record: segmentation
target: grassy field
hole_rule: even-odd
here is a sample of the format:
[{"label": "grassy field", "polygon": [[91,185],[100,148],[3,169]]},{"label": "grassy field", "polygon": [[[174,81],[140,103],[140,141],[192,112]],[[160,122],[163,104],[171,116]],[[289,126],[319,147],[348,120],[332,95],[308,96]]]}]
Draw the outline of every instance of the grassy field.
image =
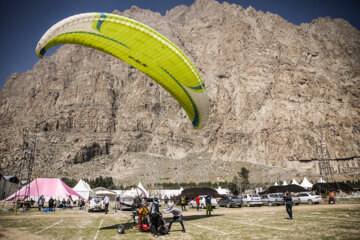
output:
[{"label": "grassy field", "polygon": [[[289,239],[360,239],[360,203],[340,203],[335,205],[301,205],[293,207],[294,220],[288,220],[284,206],[229,208],[218,208],[213,211],[211,217],[205,217],[205,209],[198,212],[193,208],[183,213],[187,232],[182,234],[180,224],[175,222],[169,235],[158,237],[164,239]],[[0,239],[150,239],[154,238],[150,232],[144,232],[131,228],[127,229],[125,234],[118,234],[116,230],[119,223],[126,223],[131,213],[126,211],[114,213],[113,209],[109,214],[99,213],[91,213],[79,210],[60,210],[53,213],[38,212],[34,210],[24,213],[14,213],[0,210]],[[167,214],[168,220],[171,216]]]}]

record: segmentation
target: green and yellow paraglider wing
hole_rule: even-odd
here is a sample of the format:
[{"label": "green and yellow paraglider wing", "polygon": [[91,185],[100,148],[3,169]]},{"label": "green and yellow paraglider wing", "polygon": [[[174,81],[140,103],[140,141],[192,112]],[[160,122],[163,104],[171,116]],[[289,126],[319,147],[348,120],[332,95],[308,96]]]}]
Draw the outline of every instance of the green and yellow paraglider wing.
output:
[{"label": "green and yellow paraglider wing", "polygon": [[133,66],[152,78],[170,93],[180,104],[186,112],[192,122],[194,128],[202,128],[206,124],[209,114],[209,104],[204,84],[198,72],[192,63],[184,53],[174,44],[166,38],[151,28],[139,22],[119,15],[104,13],[86,13],[73,16],[65,19],[52,26],[43,36],[37,45],[36,52],[39,57],[43,57],[46,51],[53,46],[66,43],[82,45],[102,51],[112,55]]}]

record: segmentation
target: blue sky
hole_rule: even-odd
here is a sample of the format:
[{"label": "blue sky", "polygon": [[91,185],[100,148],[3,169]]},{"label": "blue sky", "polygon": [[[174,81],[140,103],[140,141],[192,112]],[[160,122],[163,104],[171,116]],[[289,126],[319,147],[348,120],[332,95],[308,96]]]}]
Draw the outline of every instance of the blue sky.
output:
[{"label": "blue sky", "polygon": [[[3,0],[0,4],[0,16],[2,31],[0,39],[0,89],[2,89],[7,78],[14,72],[24,72],[32,68],[35,63],[39,60],[35,53],[35,48],[38,41],[48,28],[57,22],[69,16],[80,13],[91,12],[111,12],[115,9],[123,11],[135,5],[141,8],[159,12],[164,15],[166,11],[180,4],[191,5],[195,0],[88,0]],[[229,3],[235,3],[245,8],[251,5],[257,10],[267,11],[278,14],[290,22],[296,24],[307,23],[316,18],[329,16],[335,18],[344,18],[359,30],[360,28],[360,1],[356,0],[228,0]],[[54,50],[48,50],[47,55],[52,54]]]}]

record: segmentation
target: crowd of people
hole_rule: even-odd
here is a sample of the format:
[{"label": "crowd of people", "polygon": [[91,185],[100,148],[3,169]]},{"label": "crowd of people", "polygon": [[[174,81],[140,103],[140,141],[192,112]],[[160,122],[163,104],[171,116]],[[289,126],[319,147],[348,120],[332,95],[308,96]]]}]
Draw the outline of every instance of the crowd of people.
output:
[{"label": "crowd of people", "polygon": [[[86,204],[84,199],[79,199],[78,201],[74,201],[73,204],[68,198],[67,200],[64,198],[61,200],[50,197],[50,199],[48,201],[48,209],[56,211],[54,210],[57,208],[62,209],[71,208],[75,206],[77,206],[81,209],[84,209]],[[40,196],[37,202],[39,211],[47,209],[45,207],[45,198],[42,194],[42,196]]]}]

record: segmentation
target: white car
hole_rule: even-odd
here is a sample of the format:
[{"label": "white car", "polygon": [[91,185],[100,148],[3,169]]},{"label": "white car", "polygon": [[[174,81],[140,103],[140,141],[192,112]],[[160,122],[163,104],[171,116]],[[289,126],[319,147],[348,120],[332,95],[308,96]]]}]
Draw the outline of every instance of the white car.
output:
[{"label": "white car", "polygon": [[[206,195],[201,195],[199,196],[200,202],[199,200],[200,204],[200,208],[204,209],[206,208],[206,204],[205,199]],[[197,207],[196,202],[196,200],[194,199],[190,201],[189,206],[191,208],[195,208]],[[211,200],[212,209],[213,207],[214,209],[217,205],[217,201],[216,199],[212,197]]]},{"label": "white car", "polygon": [[93,197],[90,201],[88,209],[88,212],[97,211],[105,211],[105,202],[102,197]]},{"label": "white car", "polygon": [[299,198],[301,203],[309,203],[307,204],[319,203],[323,201],[322,197],[313,193],[309,192],[301,192],[295,197],[297,197]]},{"label": "white car", "polygon": [[259,206],[259,207],[263,205],[263,203],[261,197],[257,194],[243,194],[241,197],[242,201],[243,199],[243,204],[249,206],[247,207],[254,206]]}]

